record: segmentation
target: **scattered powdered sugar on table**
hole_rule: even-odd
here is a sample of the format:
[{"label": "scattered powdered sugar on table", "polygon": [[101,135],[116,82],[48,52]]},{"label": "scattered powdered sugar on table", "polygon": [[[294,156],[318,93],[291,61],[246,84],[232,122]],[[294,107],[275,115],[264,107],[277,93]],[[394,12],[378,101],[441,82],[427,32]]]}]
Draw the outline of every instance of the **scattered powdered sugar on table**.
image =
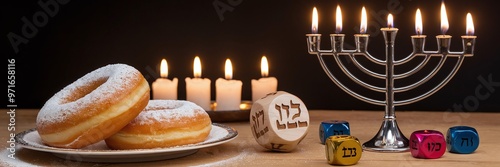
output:
[{"label": "scattered powdered sugar on table", "polygon": [[[16,157],[16,155],[14,155],[15,160],[7,156],[12,153],[9,150],[5,149],[4,150],[0,152],[0,166],[5,167],[39,167],[36,165],[34,165],[27,162],[25,162]],[[22,148],[16,148],[16,153],[17,151],[18,150]],[[18,147],[17,145],[16,147]]]},{"label": "scattered powdered sugar on table", "polygon": [[150,100],[146,108],[136,117],[132,123],[137,123],[141,125],[147,124],[151,124],[155,122],[168,122],[168,120],[175,120],[188,119],[198,114],[204,114],[208,116],[204,109],[192,102],[181,100]]},{"label": "scattered powdered sugar on table", "polygon": [[[37,118],[37,122],[47,123],[64,121],[67,116],[72,115],[80,111],[85,105],[93,103],[103,103],[106,99],[115,98],[113,94],[126,90],[130,85],[134,79],[134,77],[141,73],[133,67],[123,64],[112,64],[97,69],[85,75],[56,93],[56,94],[47,101],[38,114]],[[102,80],[106,81],[103,83],[94,90],[78,99],[68,102],[76,92],[86,92],[82,90],[90,85]]]}]

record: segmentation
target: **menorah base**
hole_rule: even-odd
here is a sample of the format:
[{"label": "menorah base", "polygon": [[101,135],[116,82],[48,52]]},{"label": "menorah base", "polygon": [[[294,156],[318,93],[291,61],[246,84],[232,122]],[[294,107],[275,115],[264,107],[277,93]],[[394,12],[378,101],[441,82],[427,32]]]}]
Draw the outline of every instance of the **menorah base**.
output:
[{"label": "menorah base", "polygon": [[363,144],[363,149],[368,151],[383,152],[403,152],[409,150],[409,141],[403,134],[400,130],[397,123],[395,118],[385,118],[379,131],[376,136],[369,141]]}]

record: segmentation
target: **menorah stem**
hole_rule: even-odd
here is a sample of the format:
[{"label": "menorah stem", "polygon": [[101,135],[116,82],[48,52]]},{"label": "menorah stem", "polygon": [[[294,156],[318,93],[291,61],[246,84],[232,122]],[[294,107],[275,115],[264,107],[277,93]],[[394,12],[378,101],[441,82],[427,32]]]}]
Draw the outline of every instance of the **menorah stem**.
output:
[{"label": "menorah stem", "polygon": [[395,31],[391,31],[387,33],[382,33],[384,34],[386,49],[386,101],[385,118],[387,119],[391,119],[395,118],[394,95],[394,42],[397,31],[396,29]]},{"label": "menorah stem", "polygon": [[368,141],[363,144],[363,148],[370,151],[393,152],[407,151],[409,147],[409,143],[407,138],[403,134],[400,130],[396,121],[394,100],[394,67],[395,63],[394,58],[394,49],[395,39],[398,29],[394,28],[382,28],[381,30],[384,36],[386,48],[386,92],[386,96],[385,107],[386,105],[384,120],[379,131],[372,139]]}]

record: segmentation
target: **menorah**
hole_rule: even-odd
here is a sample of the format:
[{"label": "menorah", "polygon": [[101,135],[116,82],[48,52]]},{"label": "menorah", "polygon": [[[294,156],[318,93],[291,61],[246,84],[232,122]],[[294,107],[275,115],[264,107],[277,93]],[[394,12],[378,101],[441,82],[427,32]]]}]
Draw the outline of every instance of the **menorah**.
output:
[{"label": "menorah", "polygon": [[[385,115],[380,129],[376,135],[370,140],[363,144],[363,149],[371,151],[390,152],[397,152],[406,151],[410,148],[408,140],[399,129],[396,119],[395,112],[395,106],[402,106],[420,101],[434,94],[446,85],[457,72],[461,65],[465,57],[469,57],[473,56],[475,42],[476,36],[468,35],[462,36],[463,48],[463,52],[453,52],[449,50],[451,35],[440,35],[436,36],[438,46],[437,51],[425,51],[424,48],[426,35],[415,35],[411,36],[413,48],[413,52],[403,59],[398,60],[394,60],[394,52],[395,40],[398,29],[392,27],[392,15],[388,14],[388,28],[381,28],[385,43],[385,60],[381,60],[373,56],[367,51],[369,38],[369,34],[364,34],[363,24],[360,33],[354,35],[355,43],[355,50],[344,50],[344,34],[338,34],[339,30],[334,34],[330,34],[331,46],[331,50],[320,50],[321,34],[316,34],[317,30],[317,22],[315,27],[313,18],[313,34],[306,34],[309,54],[317,55],[321,66],[330,79],[339,87],[348,94],[362,101],[376,105],[385,106]],[[348,76],[351,80],[369,90],[382,93],[385,93],[385,100],[379,100],[362,95],[352,90],[337,79],[327,65],[323,57],[326,56],[332,56],[342,72]],[[435,76],[448,58],[457,58],[456,62],[448,75],[434,87],[426,92],[404,100],[395,100],[395,93],[403,93],[419,87]],[[341,56],[347,56],[358,69],[369,76],[380,79],[385,79],[385,87],[375,86],[364,81],[352,74],[340,59]],[[426,75],[419,80],[411,84],[400,87],[394,87],[394,81],[409,77],[423,69],[432,57],[436,57],[440,58],[436,66]],[[423,60],[412,69],[395,75],[394,68],[396,66],[404,65],[416,57],[423,57]],[[385,74],[375,72],[367,68],[358,61],[357,56],[364,57],[374,64],[385,66]],[[421,26],[419,30],[417,27],[417,34],[421,34]],[[363,14],[367,13],[363,10]]]}]

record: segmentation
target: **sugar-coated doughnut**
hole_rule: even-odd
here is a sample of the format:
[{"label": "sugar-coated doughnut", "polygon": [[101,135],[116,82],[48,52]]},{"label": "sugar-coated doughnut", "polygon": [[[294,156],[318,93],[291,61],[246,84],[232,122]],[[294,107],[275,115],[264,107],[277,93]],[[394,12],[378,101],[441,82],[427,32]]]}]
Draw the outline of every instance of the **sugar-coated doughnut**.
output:
[{"label": "sugar-coated doughnut", "polygon": [[132,121],[120,131],[105,140],[108,147],[112,149],[139,149],[162,148],[197,143],[206,140],[210,132],[212,127],[210,118],[204,109],[192,102],[179,100],[150,100],[146,108]]},{"label": "sugar-coated doughnut", "polygon": [[37,116],[36,123],[37,130],[44,144],[55,147],[68,148],[81,148],[100,141],[112,135],[117,132],[125,126],[139,114],[145,107],[149,100],[149,85],[140,72],[131,66],[123,64],[114,64],[99,68],[85,75],[61,90],[48,100],[41,109]]}]

